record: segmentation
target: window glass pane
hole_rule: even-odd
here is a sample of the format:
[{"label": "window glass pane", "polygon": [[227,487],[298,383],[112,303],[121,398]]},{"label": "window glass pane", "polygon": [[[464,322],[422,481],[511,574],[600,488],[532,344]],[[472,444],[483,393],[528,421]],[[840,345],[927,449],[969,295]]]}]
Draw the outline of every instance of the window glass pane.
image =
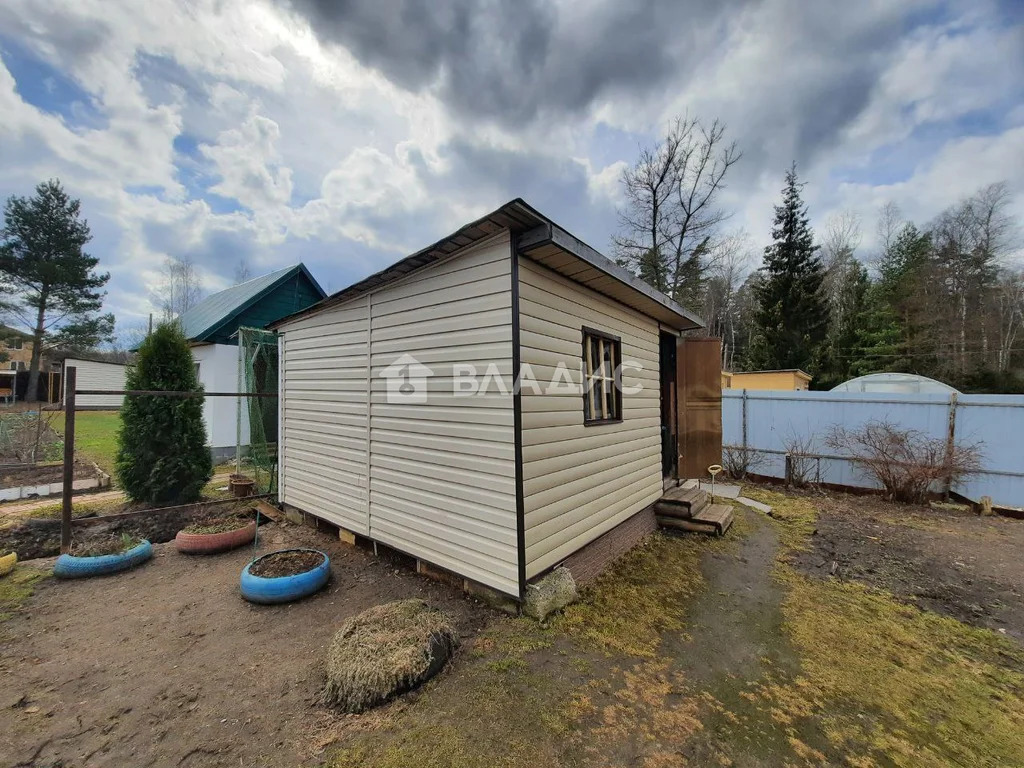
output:
[{"label": "window glass pane", "polygon": [[585,420],[589,422],[616,421],[622,418],[617,387],[617,372],[621,362],[621,344],[618,340],[583,331],[584,384],[583,403]]}]

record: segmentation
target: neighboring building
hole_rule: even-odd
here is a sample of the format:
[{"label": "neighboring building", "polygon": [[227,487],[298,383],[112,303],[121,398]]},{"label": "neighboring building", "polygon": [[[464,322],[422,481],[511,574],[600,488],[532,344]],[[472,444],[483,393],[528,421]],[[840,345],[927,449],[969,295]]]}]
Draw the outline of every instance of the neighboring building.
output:
[{"label": "neighboring building", "polygon": [[721,388],[724,389],[731,388],[733,375],[731,372],[721,371]]},{"label": "neighboring building", "polygon": [[851,392],[916,394],[948,394],[959,393],[955,388],[933,379],[915,374],[893,372],[870,374],[852,379],[836,386],[830,391]]},{"label": "neighboring building", "polygon": [[723,373],[723,377],[727,374],[730,378],[728,385],[723,384],[724,388],[758,390],[807,391],[813,376],[799,369],[784,369],[782,370],[758,371]]},{"label": "neighboring building", "polygon": [[[515,200],[429,247],[279,323],[281,386],[279,453],[279,497],[283,503],[414,556],[422,562],[520,599],[527,581],[572,558],[623,550],[655,526],[651,507],[678,478],[677,456],[661,447],[679,428],[667,393],[676,390],[676,354],[682,332],[702,327],[701,320],[583,243],[519,199]],[[618,389],[609,371],[621,365],[624,388]],[[528,381],[517,392],[512,385],[516,370]],[[486,394],[469,394],[474,385]]]},{"label": "neighboring building", "polygon": [[[15,371],[29,371],[34,344],[32,335],[4,325],[0,325],[0,351],[6,353],[8,359],[0,364],[0,367]],[[44,357],[40,359],[40,371],[48,371],[49,362]]]},{"label": "neighboring building", "polygon": [[[61,381],[65,381],[65,372],[70,367],[75,367],[76,372],[75,390],[124,390],[127,367],[125,364],[68,357],[63,362]],[[119,410],[123,403],[123,396],[111,395],[76,395],[75,402],[76,410]],[[60,399],[63,407],[63,391]]]},{"label": "neighboring building", "polygon": [[[181,315],[179,320],[190,343],[201,383],[207,391],[239,392],[239,352],[236,332],[239,327],[261,328],[282,318],[311,306],[325,297],[325,293],[302,263],[253,279],[209,296]],[[216,460],[234,457],[238,434],[238,407],[235,398],[207,398],[204,402],[204,416],[209,444]],[[248,410],[243,407],[241,445],[249,443]]]}]

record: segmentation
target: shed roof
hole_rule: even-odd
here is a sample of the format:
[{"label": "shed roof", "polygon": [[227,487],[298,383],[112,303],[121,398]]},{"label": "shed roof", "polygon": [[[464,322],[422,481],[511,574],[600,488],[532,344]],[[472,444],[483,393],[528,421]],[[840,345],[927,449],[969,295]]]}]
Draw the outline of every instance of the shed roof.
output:
[{"label": "shed roof", "polygon": [[765,374],[788,373],[795,374],[810,381],[813,378],[812,375],[798,368],[790,369],[771,369],[751,371],[741,371],[725,372],[732,376]]},{"label": "shed roof", "polygon": [[704,327],[703,320],[563,229],[520,198],[516,198],[431,245],[354,284],[347,287],[316,304],[270,325],[276,327],[295,319],[319,312],[389,284],[420,268],[441,260],[467,246],[507,229],[513,233],[519,253],[535,260],[576,281],[638,310],[680,331]]},{"label": "shed roof", "polygon": [[302,263],[299,263],[252,279],[209,296],[182,314],[179,319],[186,338],[192,341],[204,341],[216,330],[254,305],[276,288],[297,274],[301,274],[306,277],[322,298],[326,294]]}]

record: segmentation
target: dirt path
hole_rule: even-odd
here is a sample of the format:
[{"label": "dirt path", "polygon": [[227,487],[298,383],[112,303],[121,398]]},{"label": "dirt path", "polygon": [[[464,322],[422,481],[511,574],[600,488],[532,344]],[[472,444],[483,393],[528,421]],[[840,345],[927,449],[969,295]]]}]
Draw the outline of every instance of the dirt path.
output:
[{"label": "dirt path", "polygon": [[[785,639],[781,606],[786,591],[772,574],[780,543],[774,527],[757,512],[737,506],[737,511],[749,533],[732,548],[711,549],[702,559],[701,570],[707,586],[691,607],[685,634],[665,639],[665,650],[684,677],[688,693],[704,702],[698,715],[704,726],[681,745],[679,754],[693,765],[764,766],[764,755],[786,754],[787,733],[756,713],[757,705],[747,698],[752,686],[794,677],[799,672],[799,659]],[[820,735],[806,734],[805,741],[820,741]],[[756,729],[746,725],[757,722]]]},{"label": "dirt path", "polygon": [[331,554],[334,579],[327,589],[310,599],[286,607],[255,607],[238,597],[238,572],[253,555],[250,548],[207,558],[181,556],[169,545],[156,545],[156,558],[140,569],[114,577],[70,582],[46,580],[22,611],[0,626],[0,766],[295,766],[308,763],[308,726],[320,713],[310,702],[319,684],[319,662],[330,637],[345,618],[374,604],[417,595],[452,613],[467,638],[494,616],[457,592],[305,528],[265,526],[261,551],[296,545],[315,545]]}]

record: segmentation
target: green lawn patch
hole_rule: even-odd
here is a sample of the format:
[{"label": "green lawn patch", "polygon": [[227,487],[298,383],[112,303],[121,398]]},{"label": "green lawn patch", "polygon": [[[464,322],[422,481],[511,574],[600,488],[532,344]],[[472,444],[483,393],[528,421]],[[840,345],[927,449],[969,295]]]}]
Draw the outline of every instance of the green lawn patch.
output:
[{"label": "green lawn patch", "polygon": [[[121,423],[119,411],[78,411],[75,415],[75,447],[76,455],[93,461],[105,472],[114,477],[114,463],[117,451],[117,432]],[[64,420],[59,418],[54,421],[53,425],[60,434],[64,434]]]}]

